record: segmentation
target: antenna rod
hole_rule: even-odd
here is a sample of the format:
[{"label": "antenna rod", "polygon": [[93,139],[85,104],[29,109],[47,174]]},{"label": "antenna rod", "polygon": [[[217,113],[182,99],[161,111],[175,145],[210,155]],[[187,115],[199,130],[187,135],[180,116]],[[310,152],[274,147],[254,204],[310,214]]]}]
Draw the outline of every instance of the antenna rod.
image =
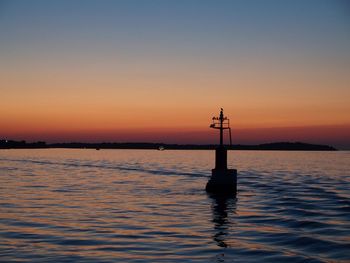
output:
[{"label": "antenna rod", "polygon": [[230,127],[228,128],[229,130],[230,142],[230,146],[232,146],[232,140],[231,133],[231,129]]},{"label": "antenna rod", "polygon": [[223,145],[223,120],[224,122],[223,108],[221,108],[219,120],[220,120],[220,147],[224,146]]}]

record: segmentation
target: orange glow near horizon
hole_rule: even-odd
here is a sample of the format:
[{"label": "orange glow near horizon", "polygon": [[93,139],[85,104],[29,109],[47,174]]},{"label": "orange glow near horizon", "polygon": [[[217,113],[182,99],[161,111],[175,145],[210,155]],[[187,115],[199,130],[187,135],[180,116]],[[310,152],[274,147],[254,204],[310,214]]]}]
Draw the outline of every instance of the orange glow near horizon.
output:
[{"label": "orange glow near horizon", "polygon": [[[0,107],[2,128],[0,133],[1,137],[28,139],[26,140],[40,139],[52,141],[77,140],[98,141],[104,140],[122,141],[162,141],[190,143],[190,138],[201,143],[214,141],[207,130],[212,116],[217,115],[220,107],[224,107],[225,113],[231,120],[232,128],[238,130],[246,130],[251,136],[240,135],[237,143],[266,141],[259,131],[273,127],[272,131],[282,131],[284,127],[303,127],[304,133],[316,126],[334,127],[335,134],[329,133],[324,137],[316,135],[320,143],[332,142],[331,138],[336,136],[338,129],[342,134],[344,130],[348,131],[350,106],[347,100],[350,96],[343,74],[334,79],[333,85],[337,85],[337,94],[330,87],[328,74],[324,78],[321,74],[316,78],[306,78],[303,70],[298,71],[303,77],[289,77],[287,73],[252,71],[240,74],[210,74],[220,76],[209,78],[210,72],[197,73],[193,78],[185,77],[179,79],[177,74],[157,77],[152,75],[132,79],[130,74],[130,80],[111,76],[107,79],[97,68],[95,73],[76,72],[76,78],[67,78],[65,72],[60,76],[42,78],[41,66],[30,71],[12,73],[19,78],[1,77],[1,86],[7,89]],[[288,140],[310,140],[309,136],[302,137],[299,132],[298,136],[289,135]],[[284,137],[283,134],[272,132],[269,137],[272,142]],[[198,131],[200,136],[192,136],[180,135]],[[332,141],[340,141],[339,137]]]},{"label": "orange glow near horizon", "polygon": [[[9,87],[1,106],[1,118],[2,128],[0,133],[2,137],[32,140],[62,141],[66,140],[87,141],[158,141],[184,143],[190,143],[191,137],[194,143],[213,142],[212,133],[207,131],[212,117],[217,115],[220,107],[224,107],[225,113],[231,120],[232,129],[248,132],[249,136],[240,135],[237,143],[264,142],[268,139],[258,131],[273,128],[269,140],[274,141],[284,138],[284,128],[302,127],[306,134],[316,126],[325,127],[333,127],[334,134],[328,132],[326,136],[315,136],[320,139],[318,143],[332,142],[331,137],[336,135],[338,130],[342,133],[349,130],[349,117],[350,107],[346,101],[350,95],[341,81],[337,83],[341,94],[328,92],[327,82],[305,80],[298,83],[288,80],[263,81],[251,72],[250,78],[237,80],[235,76],[224,76],[220,79],[212,80],[207,83],[196,83],[197,79],[189,79],[180,81],[170,77],[166,80],[159,78],[152,79],[153,87],[145,80],[141,79],[129,81],[109,78],[109,86],[92,85],[89,79],[79,81],[79,85],[69,82],[64,78],[39,80],[39,73],[32,73],[33,79],[6,81],[6,77],[1,80],[3,87]],[[285,139],[294,140],[310,141],[310,136],[303,137],[299,132],[298,136],[292,135]],[[306,89],[306,86],[318,86],[318,90]],[[55,83],[56,89],[46,88]],[[200,135],[186,135],[197,131]],[[283,135],[276,132],[283,130]],[[99,78],[100,74],[96,73],[95,77]],[[204,74],[198,78],[203,80]],[[67,89],[59,89],[59,85]],[[324,89],[325,93],[317,92]],[[342,135],[342,140],[348,140]],[[294,87],[299,87],[297,92]]]}]

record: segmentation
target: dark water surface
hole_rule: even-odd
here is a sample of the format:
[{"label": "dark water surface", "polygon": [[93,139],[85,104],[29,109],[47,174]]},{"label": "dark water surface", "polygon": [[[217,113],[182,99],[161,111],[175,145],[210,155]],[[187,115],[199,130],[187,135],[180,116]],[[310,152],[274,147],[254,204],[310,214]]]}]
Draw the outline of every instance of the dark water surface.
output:
[{"label": "dark water surface", "polygon": [[234,151],[229,153],[229,163],[239,170],[237,198],[208,196],[203,190],[214,165],[214,151],[79,150],[43,149],[39,150],[0,150],[0,262],[18,261],[29,262],[106,262],[350,262],[350,152],[296,152]]}]

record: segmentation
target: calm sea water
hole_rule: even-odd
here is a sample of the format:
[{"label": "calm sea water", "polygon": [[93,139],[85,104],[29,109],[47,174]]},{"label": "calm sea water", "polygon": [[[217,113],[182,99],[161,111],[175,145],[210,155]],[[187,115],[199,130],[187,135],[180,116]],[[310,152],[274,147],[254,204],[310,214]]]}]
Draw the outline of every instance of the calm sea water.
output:
[{"label": "calm sea water", "polygon": [[45,149],[41,150],[0,150],[0,262],[20,261],[27,262],[148,262],[350,262],[350,152],[298,152],[234,151],[229,153],[229,165],[238,169],[238,194],[236,198],[207,195],[204,189],[214,163],[214,151],[92,150]]}]

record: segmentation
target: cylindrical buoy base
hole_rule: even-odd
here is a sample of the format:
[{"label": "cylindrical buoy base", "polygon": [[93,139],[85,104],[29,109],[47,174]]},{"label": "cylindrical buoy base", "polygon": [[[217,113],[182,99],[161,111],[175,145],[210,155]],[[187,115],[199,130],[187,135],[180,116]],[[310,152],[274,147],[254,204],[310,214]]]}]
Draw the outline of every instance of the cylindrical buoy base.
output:
[{"label": "cylindrical buoy base", "polygon": [[235,169],[213,169],[212,171],[212,175],[206,186],[206,190],[207,192],[216,193],[234,193],[234,195],[237,191],[237,170]]}]

